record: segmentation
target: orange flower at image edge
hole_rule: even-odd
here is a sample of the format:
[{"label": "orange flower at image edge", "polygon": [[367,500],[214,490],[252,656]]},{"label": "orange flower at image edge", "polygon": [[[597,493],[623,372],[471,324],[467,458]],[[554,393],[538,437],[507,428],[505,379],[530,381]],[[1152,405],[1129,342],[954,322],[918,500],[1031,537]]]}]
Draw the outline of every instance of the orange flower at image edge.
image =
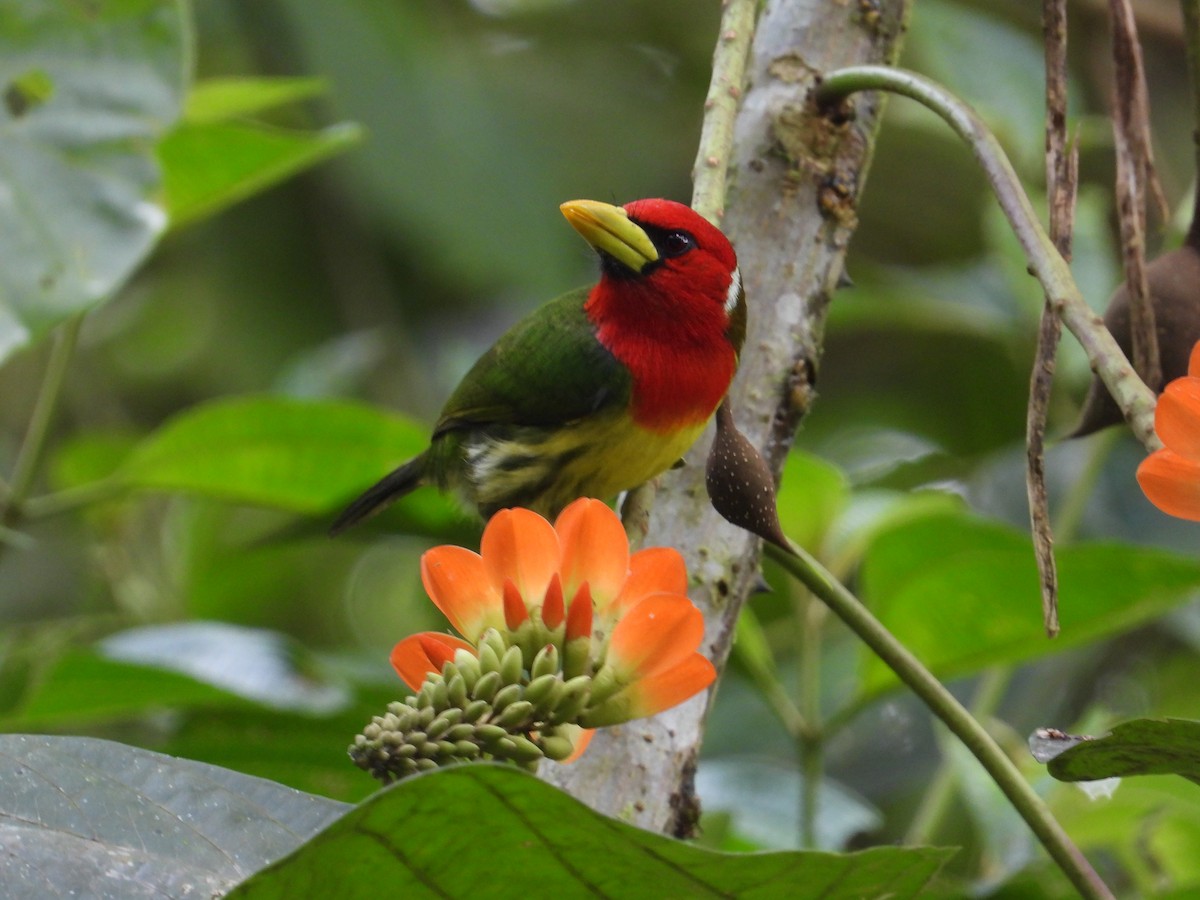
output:
[{"label": "orange flower at image edge", "polygon": [[[426,592],[464,639],[429,631],[403,639],[392,651],[391,662],[403,680],[414,690],[463,650],[479,657],[491,629],[500,634],[506,644],[540,650],[553,644],[561,657],[562,679],[590,676],[589,698],[573,721],[587,729],[653,715],[685,700],[709,686],[717,676],[712,663],[697,651],[704,634],[703,616],[686,595],[687,575],[682,556],[672,548],[649,548],[630,554],[627,537],[618,516],[599,500],[581,499],[568,506],[553,524],[525,508],[499,511],[485,526],[479,554],[456,546],[438,546],[422,555],[421,573]],[[527,652],[522,679],[529,682],[532,667]],[[576,742],[574,759],[586,743],[587,736]]]},{"label": "orange flower at image edge", "polygon": [[1168,384],[1158,399],[1155,411],[1155,431],[1166,448],[1157,450],[1141,463],[1137,471],[1138,483],[1151,503],[1169,515],[1200,522],[1200,342],[1192,350],[1189,362],[1189,374]]}]

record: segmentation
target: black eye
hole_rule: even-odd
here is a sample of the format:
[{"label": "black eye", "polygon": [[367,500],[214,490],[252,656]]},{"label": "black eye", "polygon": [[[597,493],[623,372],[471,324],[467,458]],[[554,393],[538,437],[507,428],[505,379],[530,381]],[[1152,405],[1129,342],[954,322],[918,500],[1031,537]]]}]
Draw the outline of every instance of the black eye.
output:
[{"label": "black eye", "polygon": [[686,231],[674,231],[665,233],[662,239],[661,250],[665,257],[677,257],[687,252],[697,246],[694,237]]}]

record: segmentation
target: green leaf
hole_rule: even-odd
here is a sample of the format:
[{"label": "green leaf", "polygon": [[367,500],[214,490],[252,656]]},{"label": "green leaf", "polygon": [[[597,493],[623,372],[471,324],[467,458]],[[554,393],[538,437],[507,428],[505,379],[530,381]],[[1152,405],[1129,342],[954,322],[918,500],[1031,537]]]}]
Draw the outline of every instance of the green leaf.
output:
[{"label": "green leaf", "polygon": [[193,408],[168,421],[133,453],[116,477],[127,487],[199,493],[235,502],[267,506],[304,514],[326,513],[428,445],[427,431],[407,419],[360,404],[326,401],[301,401],[280,397],[258,396],[213,401]]},{"label": "green leaf", "polygon": [[50,728],[80,729],[87,723],[125,720],[163,710],[223,707],[248,707],[250,702],[219,688],[187,676],[155,667],[109,659],[86,650],[76,650],[61,656],[36,682],[30,694],[0,722],[6,731]]},{"label": "green leaf", "polygon": [[300,896],[336,896],[340,898],[377,898],[383,885],[389,894],[408,898],[437,897],[617,896],[628,898],[735,896],[742,898],[859,898],[864,896],[915,897],[955,850],[947,848],[877,848],[852,855],[788,852],[742,855],[715,853],[643,831],[595,813],[571,797],[514,768],[479,764],[447,769],[408,779],[374,795],[291,855],[239,885],[229,898],[292,898]]},{"label": "green leaf", "polygon": [[1169,718],[1144,718],[1118,724],[1104,737],[1083,740],[1050,760],[1047,766],[1050,774],[1062,781],[1084,781],[1136,775],[1175,774],[1200,783],[1200,721]]},{"label": "green leaf", "polygon": [[14,899],[77,896],[117,900],[133,897],[211,898],[293,848],[345,812],[347,805],[201,763],[189,762],[96,739],[0,734],[0,825],[8,858],[4,871],[4,896]]},{"label": "green leaf", "polygon": [[278,632],[243,627],[220,622],[182,622],[130,629],[111,635],[100,642],[99,651],[110,659],[158,668],[182,674],[271,708],[311,714],[328,714],[344,707],[349,700],[345,687],[323,677],[320,667],[306,648]]},{"label": "green leaf", "polygon": [[327,84],[324,79],[308,77],[238,77],[209,79],[195,83],[187,99],[184,114],[186,121],[192,124],[208,124],[257,113],[276,107],[319,96],[327,92]]},{"label": "green leaf", "polygon": [[791,540],[807,548],[817,548],[832,523],[842,511],[849,499],[849,482],[841,470],[816,456],[793,450],[786,459],[777,497],[777,505],[783,530]]},{"label": "green leaf", "polygon": [[[1200,588],[1200,560],[1156,550],[1116,544],[1080,544],[1058,548],[1061,634],[1052,642],[1043,633],[1037,576],[1029,537],[1011,528],[965,515],[940,514],[882,533],[868,550],[862,572],[863,596],[880,620],[939,677],[958,677],[991,665],[1025,661],[1086,643],[1136,626],[1184,602]],[[870,695],[897,686],[896,678],[880,660],[863,650],[864,691]]]},{"label": "green leaf", "polygon": [[0,360],[49,331],[52,327],[108,298],[124,283],[166,227],[166,217],[158,198],[160,175],[153,153],[154,144],[179,116],[185,87],[187,32],[180,3],[175,0],[143,0],[85,5],[21,0],[7,3],[0,15],[0,89],[5,103],[0,115],[0,191],[8,200],[0,206]]},{"label": "green leaf", "polygon": [[358,126],[347,124],[335,125],[317,132],[290,131],[254,123],[232,122],[210,122],[181,125],[164,138],[157,149],[163,169],[167,209],[172,229],[215,214],[238,202],[263,191],[343,151],[361,140],[363,133]]}]

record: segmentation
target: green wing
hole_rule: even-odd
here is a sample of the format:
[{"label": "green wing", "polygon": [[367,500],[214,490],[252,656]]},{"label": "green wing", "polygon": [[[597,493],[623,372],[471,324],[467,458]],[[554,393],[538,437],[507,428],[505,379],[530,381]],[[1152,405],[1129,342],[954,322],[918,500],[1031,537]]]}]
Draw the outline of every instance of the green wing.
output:
[{"label": "green wing", "polygon": [[577,419],[605,408],[628,405],[632,383],[629,372],[597,339],[594,328],[583,310],[590,288],[581,288],[554,299],[524,319],[503,335],[472,367],[448,401],[434,430],[434,438],[451,431],[493,424],[528,426],[552,425]]}]

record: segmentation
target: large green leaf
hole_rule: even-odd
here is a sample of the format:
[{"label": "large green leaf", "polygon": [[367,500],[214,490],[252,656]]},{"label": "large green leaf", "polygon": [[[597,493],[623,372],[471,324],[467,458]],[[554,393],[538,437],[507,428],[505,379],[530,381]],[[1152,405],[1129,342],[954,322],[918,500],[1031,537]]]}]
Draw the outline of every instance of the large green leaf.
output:
[{"label": "large green leaf", "polygon": [[1145,718],[1119,724],[1103,737],[1082,740],[1049,761],[1048,768],[1051,775],[1063,781],[1082,781],[1137,775],[1176,774],[1200,783],[1200,722],[1192,720]]},{"label": "large green leaf", "polygon": [[328,511],[427,446],[427,431],[408,420],[361,404],[326,401],[299,401],[281,397],[256,396],[215,401],[192,408],[167,422],[132,454],[115,477],[127,487],[200,493],[236,502],[268,506],[301,513],[316,514]]},{"label": "large green leaf", "polygon": [[235,78],[215,78],[197,82],[187,97],[184,117],[190,124],[206,124],[249,115],[279,106],[319,96],[327,91],[324,79],[305,77],[239,77]]},{"label": "large green leaf", "polygon": [[12,900],[75,896],[119,900],[143,897],[209,899],[295,847],[346,811],[344,804],[201,763],[189,762],[96,739],[2,734],[0,744],[0,842],[4,857],[3,894]]},{"label": "large green leaf", "polygon": [[159,158],[163,167],[167,207],[173,229],[209,216],[287,179],[348,148],[361,140],[363,132],[356,125],[340,124],[315,132],[294,131],[249,122],[212,122],[201,124],[183,124],[167,135],[159,146]]},{"label": "large green leaf", "polygon": [[93,739],[0,735],[0,826],[6,845],[5,896],[15,898],[79,895],[102,898],[214,896],[277,858],[279,862],[236,887],[230,897],[377,897],[381,894],[409,897],[496,897],[608,895],[632,898],[673,896],[810,897],[916,896],[955,850],[947,848],[879,848],[852,855],[817,853],[719,854],[648,833],[598,815],[563,793],[512,768],[479,764],[439,771],[399,783],[354,807],[214,767]]},{"label": "large green leaf", "polygon": [[290,898],[299,897],[378,898],[383,885],[389,895],[416,898],[617,896],[628,899],[669,897],[813,898],[915,897],[955,850],[944,848],[878,848],[853,855],[789,852],[735,855],[707,851],[626,825],[598,814],[567,795],[511,767],[467,765],[409,779],[373,796],[291,855],[251,878],[229,895],[236,898]]},{"label": "large green leaf", "polygon": [[0,724],[5,730],[80,729],[96,723],[124,720],[166,710],[217,707],[247,707],[249,702],[229,692],[190,677],[150,666],[108,659],[85,649],[66,653],[43,672],[19,703],[0,720]]},{"label": "large green leaf", "polygon": [[48,3],[43,0],[9,0],[0,13],[0,192],[6,200],[0,204],[0,360],[66,319],[109,297],[142,261],[166,226],[166,216],[158,198],[160,175],[154,156],[155,141],[179,117],[185,86],[188,50],[187,31],[179,0],[104,0],[88,4]]},{"label": "large green leaf", "polygon": [[[963,676],[989,665],[1020,662],[1075,646],[1136,626],[1180,604],[1200,589],[1200,560],[1146,548],[1114,544],[1079,544],[1058,549],[1061,633],[1053,642],[1043,634],[1037,576],[1029,537],[1009,527],[960,514],[941,514],[914,521],[880,535],[867,552],[862,574],[863,596],[883,623],[939,677]],[[871,694],[896,686],[896,678],[878,658],[863,651],[864,690]]]}]

